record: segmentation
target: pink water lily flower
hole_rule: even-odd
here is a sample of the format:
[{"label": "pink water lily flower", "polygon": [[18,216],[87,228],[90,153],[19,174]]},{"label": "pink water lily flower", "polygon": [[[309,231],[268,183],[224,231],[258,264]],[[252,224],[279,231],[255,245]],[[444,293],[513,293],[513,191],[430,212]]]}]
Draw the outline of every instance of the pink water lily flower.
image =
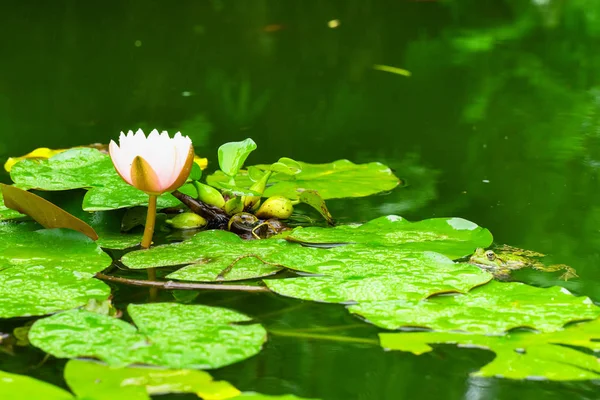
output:
[{"label": "pink water lily flower", "polygon": [[129,184],[151,195],[157,195],[175,190],[184,184],[190,174],[194,158],[194,151],[190,138],[178,132],[171,139],[167,132],[160,133],[155,129],[146,137],[140,128],[135,134],[131,130],[126,135],[121,131],[118,145],[112,140],[109,145],[109,152],[117,173]]}]

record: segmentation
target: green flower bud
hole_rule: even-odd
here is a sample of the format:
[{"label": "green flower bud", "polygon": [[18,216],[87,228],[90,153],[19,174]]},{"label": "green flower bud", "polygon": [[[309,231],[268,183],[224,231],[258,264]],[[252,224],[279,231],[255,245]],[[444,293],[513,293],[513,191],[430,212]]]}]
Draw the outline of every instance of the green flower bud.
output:
[{"label": "green flower bud", "polygon": [[166,221],[168,224],[177,229],[185,230],[186,229],[197,229],[206,226],[207,222],[204,218],[194,213],[190,212],[184,212],[186,213],[179,214],[173,218]]},{"label": "green flower bud", "polygon": [[222,195],[218,190],[211,186],[195,181],[194,184],[198,193],[198,199],[207,204],[215,206],[221,208],[225,205],[225,201]]},{"label": "green flower bud", "polygon": [[[265,191],[266,185],[272,173],[271,171],[267,171],[263,176],[250,187],[250,190],[257,192],[262,194]],[[258,208],[260,202],[261,196],[245,196],[243,202],[244,200],[244,210],[253,210]]]},{"label": "green flower bud", "polygon": [[226,202],[224,208],[225,212],[229,215],[231,215],[239,213],[243,211],[243,203],[241,197],[233,197]]},{"label": "green flower bud", "polygon": [[293,206],[291,200],[285,197],[281,196],[273,196],[265,200],[255,214],[257,217],[265,219],[272,218],[285,219],[290,217],[293,211]]}]

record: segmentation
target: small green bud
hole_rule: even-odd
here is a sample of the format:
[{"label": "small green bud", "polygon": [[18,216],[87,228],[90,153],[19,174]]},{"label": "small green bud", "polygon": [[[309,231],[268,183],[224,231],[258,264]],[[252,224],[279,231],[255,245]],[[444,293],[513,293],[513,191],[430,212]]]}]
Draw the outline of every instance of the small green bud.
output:
[{"label": "small green bud", "polygon": [[168,224],[177,229],[185,230],[186,229],[197,229],[206,226],[207,222],[204,218],[194,213],[190,212],[184,212],[186,213],[179,214],[173,218],[166,221]]},{"label": "small green bud", "polygon": [[[266,185],[271,175],[271,171],[267,171],[263,176],[250,187],[250,190],[257,192],[262,194],[265,191]],[[245,196],[243,201],[245,210],[254,210],[258,208],[262,196]]]},{"label": "small green bud", "polygon": [[194,182],[194,186],[195,186],[198,193],[198,199],[207,204],[215,206],[221,208],[225,205],[225,201],[222,195],[218,190],[211,186],[198,182]]},{"label": "small green bud", "polygon": [[241,197],[234,197],[230,199],[225,203],[224,209],[227,214],[230,215],[236,214],[242,212],[244,207]]},{"label": "small green bud", "polygon": [[255,214],[257,217],[265,219],[272,218],[285,219],[290,217],[293,211],[293,206],[291,200],[285,197],[281,196],[273,196],[265,200]]}]

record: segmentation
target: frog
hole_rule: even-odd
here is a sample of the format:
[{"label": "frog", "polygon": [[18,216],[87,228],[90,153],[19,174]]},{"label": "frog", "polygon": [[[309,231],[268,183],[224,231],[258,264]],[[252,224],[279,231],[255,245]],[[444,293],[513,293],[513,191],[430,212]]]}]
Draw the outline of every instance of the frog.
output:
[{"label": "frog", "polygon": [[521,249],[506,245],[498,246],[495,250],[481,248],[477,248],[473,255],[469,258],[469,263],[493,274],[495,279],[503,281],[511,281],[511,271],[527,268],[532,268],[536,270],[545,272],[564,271],[564,273],[558,278],[566,281],[570,279],[578,276],[573,268],[564,264],[557,264],[547,266],[540,262],[538,258],[545,257],[544,254],[534,251]]}]

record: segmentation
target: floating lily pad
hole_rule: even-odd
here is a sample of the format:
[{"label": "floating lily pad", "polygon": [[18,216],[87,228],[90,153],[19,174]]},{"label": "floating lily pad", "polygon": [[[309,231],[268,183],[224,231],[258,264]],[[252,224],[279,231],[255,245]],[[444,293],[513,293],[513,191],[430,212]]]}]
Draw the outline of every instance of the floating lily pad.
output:
[{"label": "floating lily pad", "polygon": [[[302,171],[295,175],[279,174],[272,176],[269,180],[269,184],[262,197],[281,195],[293,199],[298,198],[298,189],[315,190],[325,199],[369,196],[378,193],[391,190],[399,185],[400,181],[393,173],[389,167],[377,162],[365,164],[355,164],[347,160],[340,160],[327,164],[313,164],[298,162]],[[217,172],[207,177],[207,182],[211,185],[216,186],[218,182],[228,182],[230,178],[221,171]],[[238,186],[250,187],[253,182],[249,177],[247,170],[242,170],[237,175],[235,179]],[[258,165],[254,167],[264,170],[269,170],[272,165]]]},{"label": "floating lily pad", "polygon": [[560,330],[567,322],[597,318],[600,314],[600,307],[595,306],[588,297],[576,297],[560,287],[538,288],[520,283],[502,283],[494,281],[463,295],[434,297],[421,301],[386,301],[363,303],[349,307],[350,311],[362,316],[375,325],[388,329],[396,329],[407,326],[430,328],[437,331],[462,331],[485,334],[501,334],[513,328],[522,327],[535,329],[541,332],[549,332]]},{"label": "floating lily pad", "polygon": [[231,177],[236,175],[242,167],[250,153],[256,149],[258,145],[251,139],[249,138],[242,141],[236,142],[229,142],[220,146],[218,150],[218,157],[219,165],[222,171]]},{"label": "floating lily pad", "polygon": [[35,266],[40,265],[48,267],[62,267],[80,273],[94,274],[108,267],[113,260],[106,254],[90,239],[78,232],[64,229],[45,229],[32,231],[37,224],[16,224],[5,223],[0,225],[0,269],[7,267]]},{"label": "floating lily pad", "polygon": [[294,395],[266,395],[258,393],[245,392],[240,395],[232,399],[233,400],[239,399],[250,400],[318,400],[316,399],[310,399],[298,397]]},{"label": "floating lily pad", "polygon": [[82,306],[92,299],[102,301],[107,299],[110,294],[110,288],[103,282],[93,278],[92,274],[82,273],[58,266],[29,265],[6,267],[0,271],[0,318],[8,318],[41,315],[49,314]]},{"label": "floating lily pad", "polygon": [[[85,195],[82,206],[85,211],[104,211],[136,206],[147,206],[148,202],[148,195],[145,193],[129,185],[122,181],[111,186],[91,188]],[[157,209],[181,206],[181,202],[170,193],[166,193],[159,196],[157,200]]]},{"label": "floating lily pad", "polygon": [[355,243],[382,246],[390,246],[398,250],[406,249],[438,252],[454,259],[460,258],[470,254],[478,247],[488,247],[493,241],[491,233],[487,230],[467,220],[459,218],[435,218],[414,222],[410,222],[400,216],[390,215],[375,219],[361,225],[343,225],[332,228],[310,227],[306,228],[300,227],[294,229],[287,237],[295,241],[323,245],[341,243]]},{"label": "floating lily pad", "polygon": [[196,305],[184,305],[173,303],[155,303],[140,305],[128,305],[128,313],[137,327],[118,319],[82,310],[71,310],[36,321],[31,328],[29,335],[30,343],[59,358],[96,357],[114,367],[121,367],[137,363],[147,364],[175,368],[191,368],[198,369],[217,368],[244,360],[258,353],[266,337],[266,332],[260,324],[248,324],[249,317],[228,309]]},{"label": "floating lily pad", "polygon": [[[265,279],[265,284],[275,292],[282,295],[306,300],[339,303],[392,300],[419,300],[438,293],[455,292],[465,292],[474,287],[490,281],[492,276],[476,267],[468,264],[456,264],[443,255],[431,252],[414,252],[364,246],[351,245],[330,249],[305,248],[304,265],[300,267],[298,261],[295,267],[298,271],[320,275],[281,279]],[[311,256],[306,250],[313,251]],[[287,257],[293,257],[288,252]]]},{"label": "floating lily pad", "polygon": [[0,392],[3,396],[3,398],[16,400],[19,399],[68,400],[72,400],[75,398],[67,391],[51,384],[36,379],[28,376],[21,375],[0,371]]},{"label": "floating lily pad", "polygon": [[490,336],[474,334],[435,332],[380,333],[381,346],[390,350],[398,350],[421,354],[432,350],[430,344],[439,343],[455,344],[462,347],[474,347],[488,349],[496,353],[496,357],[491,362],[472,374],[473,376],[518,379],[545,379],[561,381],[600,379],[600,367],[597,356],[577,349],[586,348],[595,351],[600,351],[600,320],[571,326],[561,331],[549,333],[516,332],[501,336]]},{"label": "floating lily pad", "polygon": [[110,288],[101,281],[94,279],[93,275],[109,266],[112,261],[93,241],[80,233],[68,230],[59,229],[34,231],[39,225],[31,223],[19,224],[5,224],[0,224],[0,318],[48,314],[85,305],[90,299],[105,300],[110,294]]},{"label": "floating lily pad", "polygon": [[130,252],[123,257],[122,262],[130,268],[135,269],[142,269],[162,266],[189,265],[166,276],[171,279],[198,281],[214,281],[222,271],[232,265],[231,271],[223,276],[223,280],[236,280],[256,278],[273,274],[282,269],[275,263],[266,263],[262,261],[268,259],[269,254],[278,252],[279,250],[299,247],[282,240],[266,240],[244,241],[231,232],[216,230],[211,230],[198,233],[188,240],[179,243],[157,246],[147,250]]},{"label": "floating lily pad", "polygon": [[192,393],[206,400],[244,399],[247,400],[310,400],[291,395],[264,395],[252,392],[241,392],[226,381],[214,381],[210,375],[203,371],[184,369],[161,369],[144,367],[128,368],[112,368],[93,361],[71,360],[66,364],[64,375],[66,382],[75,395],[51,384],[26,376],[0,371],[0,391],[6,399],[17,400],[43,399],[48,400],[150,400],[152,395],[161,395],[173,393]]},{"label": "floating lily pad", "polygon": [[[84,199],[83,208],[87,211],[94,211],[107,210],[148,204],[148,195],[124,182],[115,171],[109,156],[95,149],[89,148],[74,148],[44,160],[23,160],[14,165],[11,170],[11,179],[22,189],[37,189],[49,191],[78,189],[82,188],[89,189]],[[167,193],[158,198],[158,208],[174,207],[181,204],[175,197]]]},{"label": "floating lily pad", "polygon": [[116,249],[126,249],[137,245],[141,242],[142,236],[142,232],[132,233],[125,233],[121,232],[121,214],[117,211],[105,211],[101,212],[88,213],[86,220],[95,229],[99,236],[99,238],[96,242],[101,248]]},{"label": "floating lily pad", "polygon": [[11,170],[11,179],[22,188],[48,190],[66,190],[104,186],[108,183],[116,182],[118,177],[115,171],[109,156],[95,149],[87,148],[75,148],[56,155],[48,159],[36,160],[26,159],[14,165]]},{"label": "floating lily pad", "polygon": [[226,399],[235,397],[241,392],[229,383],[224,381],[214,381],[208,372],[187,369],[175,370],[150,368],[146,367],[130,368],[112,368],[97,362],[76,360],[70,360],[66,365],[64,374],[66,382],[79,399],[102,400],[150,400],[150,395],[158,395],[172,393],[194,393],[203,399]]}]

